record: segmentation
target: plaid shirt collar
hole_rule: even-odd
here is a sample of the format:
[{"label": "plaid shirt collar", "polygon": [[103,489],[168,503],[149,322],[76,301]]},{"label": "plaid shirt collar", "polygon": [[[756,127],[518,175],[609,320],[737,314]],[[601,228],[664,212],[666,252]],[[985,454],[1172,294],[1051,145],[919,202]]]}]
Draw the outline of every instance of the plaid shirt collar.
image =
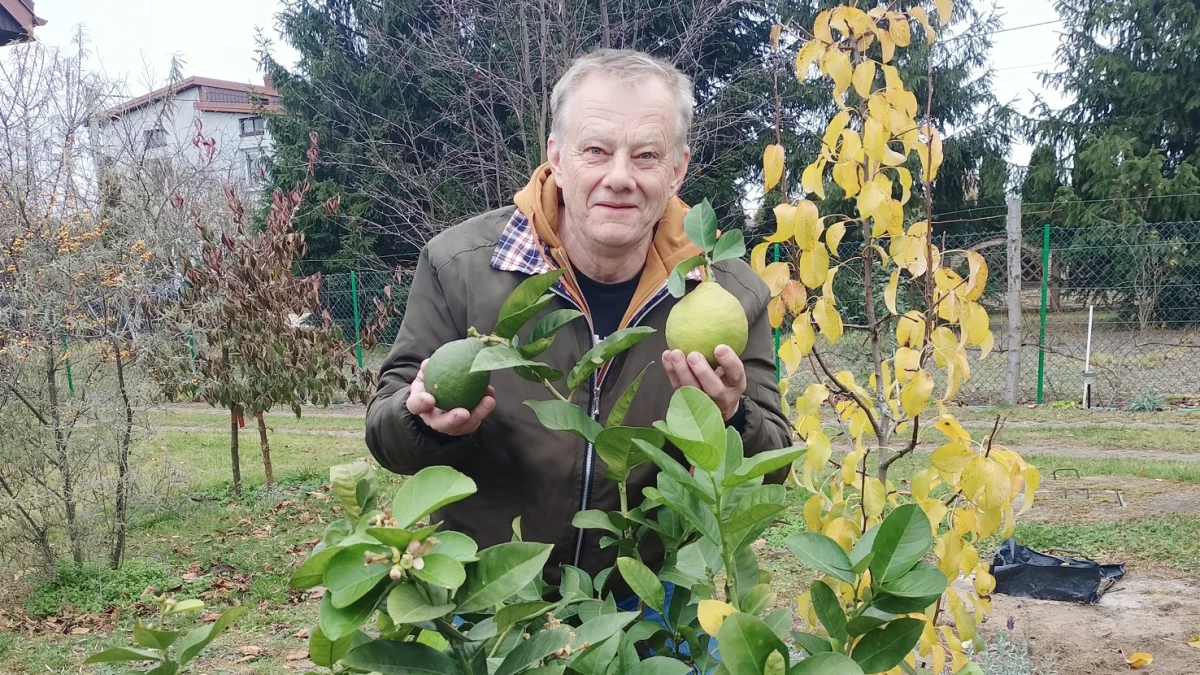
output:
[{"label": "plaid shirt collar", "polygon": [[[494,249],[491,261],[492,267],[499,270],[517,272],[529,275],[539,274],[556,269],[548,250],[537,236],[528,219],[520,210],[516,209],[502,233]],[[694,268],[686,275],[687,280],[703,281],[702,266]]]}]

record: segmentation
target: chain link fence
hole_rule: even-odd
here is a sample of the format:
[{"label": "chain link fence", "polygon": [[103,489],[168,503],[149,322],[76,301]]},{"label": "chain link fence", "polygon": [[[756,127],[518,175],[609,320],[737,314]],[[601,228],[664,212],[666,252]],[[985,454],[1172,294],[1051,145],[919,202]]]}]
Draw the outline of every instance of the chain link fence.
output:
[{"label": "chain link fence", "polygon": [[[397,309],[403,314],[407,298],[409,278],[397,279],[395,274],[376,270],[326,274],[322,276],[321,305],[342,329],[345,341],[361,344],[362,331],[376,311],[374,299],[384,300],[385,287],[391,287],[392,299]],[[395,338],[400,324],[400,317],[394,317],[387,324],[383,332],[375,336],[378,344],[371,350],[360,349],[360,364],[377,370]]]},{"label": "chain link fence", "polygon": [[[983,254],[990,274],[981,302],[989,313],[995,344],[992,354],[980,362],[977,349],[971,349],[971,379],[963,384],[955,400],[966,404],[989,405],[1006,400],[1010,349],[1020,350],[1016,403],[1083,402],[1085,369],[1094,374],[1091,405],[1122,407],[1143,393],[1161,397],[1168,405],[1189,406],[1200,405],[1200,222],[1109,225],[1072,228],[1043,226],[1023,230],[1019,266],[1021,281],[1018,345],[1009,338],[1008,255],[1003,214],[973,233],[936,234],[933,241],[942,251],[969,250]],[[846,262],[834,283],[840,311],[847,324],[865,324],[862,262],[852,259],[861,243],[843,242],[840,259]],[[849,331],[838,345],[824,345],[823,357],[832,371],[870,372],[870,346],[864,333]],[[883,290],[888,278],[877,268],[872,283],[876,306],[883,312]],[[815,378],[806,363],[793,376],[792,391],[800,390]],[[899,312],[908,309],[903,292],[898,299]],[[944,390],[944,382],[938,381],[937,395]]]}]

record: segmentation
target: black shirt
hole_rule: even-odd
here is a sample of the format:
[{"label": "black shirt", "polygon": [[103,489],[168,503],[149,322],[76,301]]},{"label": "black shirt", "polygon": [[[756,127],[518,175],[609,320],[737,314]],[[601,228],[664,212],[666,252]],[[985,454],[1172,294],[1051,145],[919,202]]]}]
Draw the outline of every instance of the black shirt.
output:
[{"label": "black shirt", "polygon": [[574,274],[591,314],[594,329],[598,339],[603,339],[617,330],[633,298],[640,279],[636,276],[629,280],[612,284],[595,281],[576,270]]}]

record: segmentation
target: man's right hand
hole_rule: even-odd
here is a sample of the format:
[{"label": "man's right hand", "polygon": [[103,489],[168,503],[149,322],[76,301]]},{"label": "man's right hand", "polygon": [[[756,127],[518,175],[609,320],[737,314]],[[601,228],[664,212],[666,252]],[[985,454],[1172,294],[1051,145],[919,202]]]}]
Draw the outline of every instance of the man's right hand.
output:
[{"label": "man's right hand", "polygon": [[420,417],[428,427],[440,433],[455,436],[467,435],[475,431],[486,417],[494,410],[496,404],[494,387],[489,386],[486,394],[472,410],[458,408],[447,411],[437,408],[433,395],[427,392],[424,386],[424,372],[429,359],[425,359],[421,365],[418,373],[410,388],[410,392],[406,402],[409,412]]}]

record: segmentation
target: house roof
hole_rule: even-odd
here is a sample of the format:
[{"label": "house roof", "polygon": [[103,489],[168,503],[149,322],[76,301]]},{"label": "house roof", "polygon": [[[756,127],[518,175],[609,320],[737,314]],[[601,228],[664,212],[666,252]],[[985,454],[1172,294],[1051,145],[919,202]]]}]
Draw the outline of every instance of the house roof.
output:
[{"label": "house roof", "polygon": [[44,25],[46,21],[34,15],[34,5],[33,0],[0,0],[0,46],[21,41],[34,40],[33,28]]},{"label": "house roof", "polygon": [[251,113],[259,108],[250,99],[251,94],[264,100],[263,108],[267,110],[279,110],[278,91],[271,85],[256,85],[203,77],[190,77],[177,83],[151,92],[106,111],[108,118],[114,118],[171,96],[175,96],[194,88],[200,88],[199,99],[193,103],[197,110],[209,112]]}]

